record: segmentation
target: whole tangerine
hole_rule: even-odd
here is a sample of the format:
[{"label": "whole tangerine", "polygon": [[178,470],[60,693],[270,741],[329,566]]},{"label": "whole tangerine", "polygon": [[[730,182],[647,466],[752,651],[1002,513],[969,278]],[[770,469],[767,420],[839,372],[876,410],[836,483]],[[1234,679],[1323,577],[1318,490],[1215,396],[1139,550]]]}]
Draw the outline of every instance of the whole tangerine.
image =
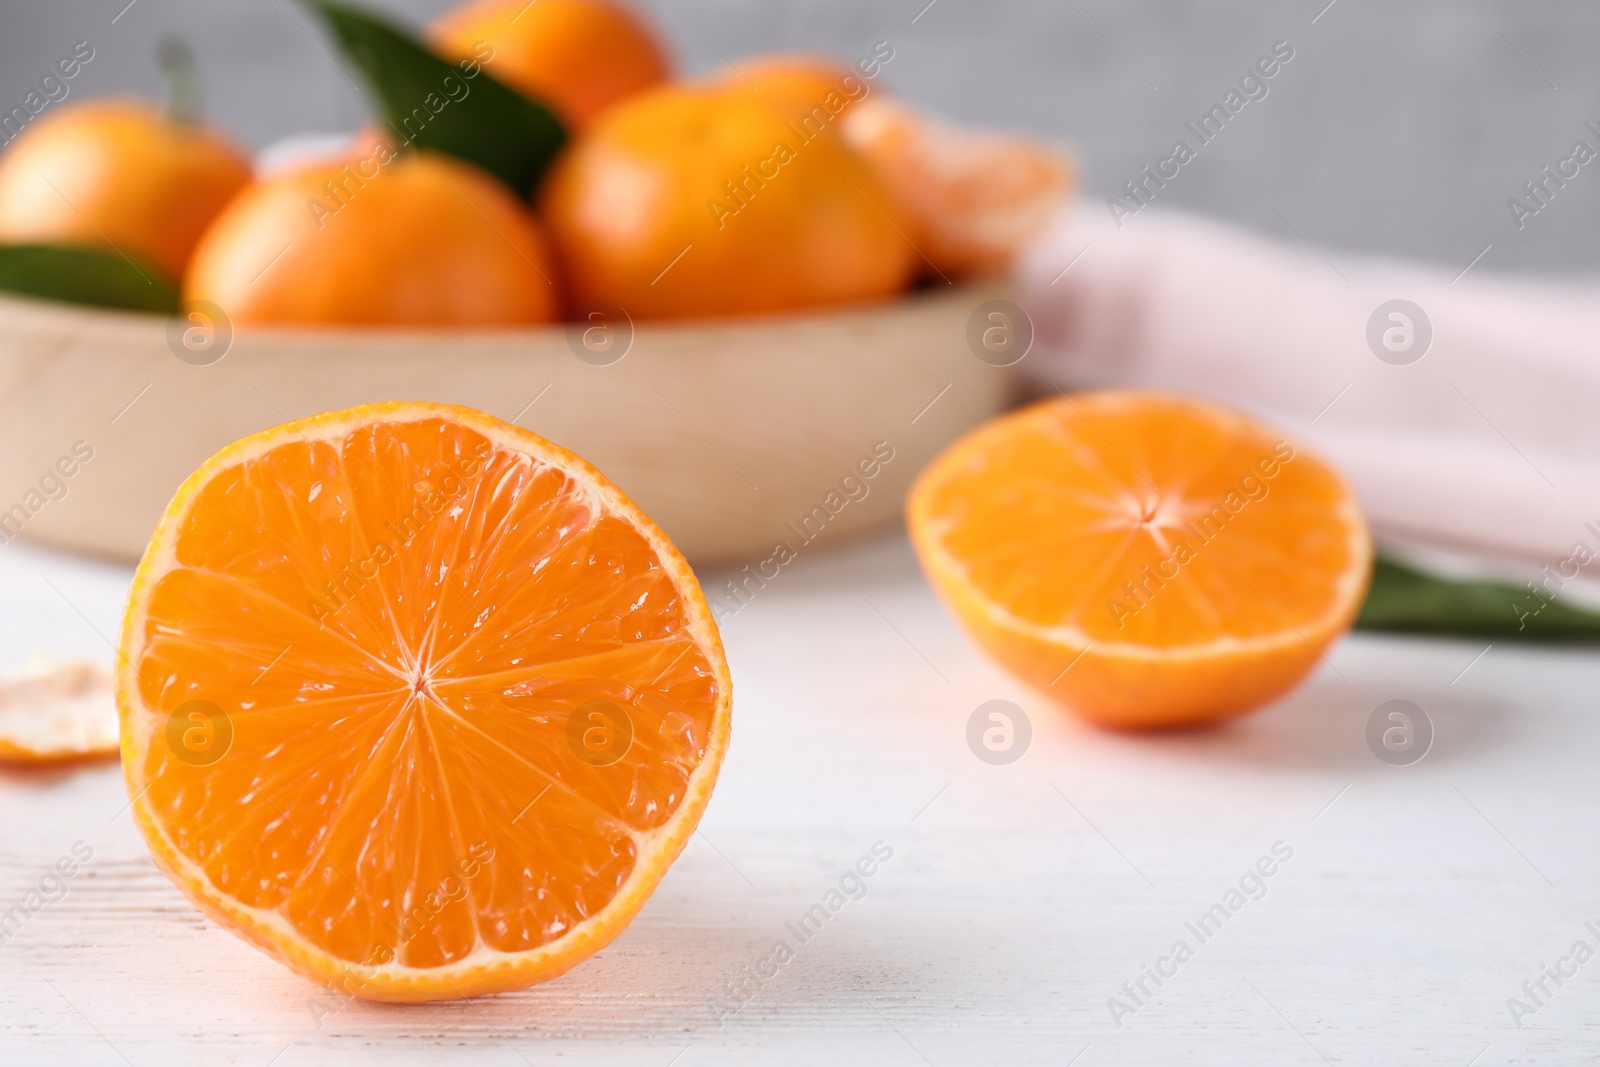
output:
[{"label": "whole tangerine", "polygon": [[871,78],[846,61],[827,55],[804,53],[773,53],[743,59],[713,75],[709,83],[727,88],[750,87],[789,111],[796,120],[810,116],[815,124],[818,108],[831,119],[823,125],[830,129],[835,127],[831,116],[840,115],[875,91]]},{"label": "whole tangerine", "polygon": [[223,211],[201,241],[183,285],[186,301],[213,301],[235,322],[325,324],[488,326],[547,322],[559,307],[545,237],[531,213],[493,177],[464,162],[430,152],[395,153],[382,142],[372,154],[343,163],[321,163],[277,175],[251,186]]},{"label": "whole tangerine", "polygon": [[134,99],[107,99],[63,108],[26,127],[0,162],[0,240],[96,247],[143,259],[175,281],[180,278],[198,240],[215,215],[251,178],[250,160],[224,136],[210,127],[172,120],[153,105]]},{"label": "whole tangerine", "polygon": [[785,109],[750,88],[674,84],[649,91],[619,106],[574,142],[557,162],[543,187],[542,209],[577,305],[608,301],[641,318],[677,318],[773,312],[891,297],[912,281],[914,251],[901,232],[898,206],[863,160],[824,127],[794,122]]},{"label": "whole tangerine", "polygon": [[652,29],[631,10],[606,0],[479,0],[448,11],[431,26],[429,35],[434,47],[451,60],[477,59],[496,77],[529,96],[549,105],[570,127],[583,128],[616,103],[666,79],[671,71],[666,53]]}]

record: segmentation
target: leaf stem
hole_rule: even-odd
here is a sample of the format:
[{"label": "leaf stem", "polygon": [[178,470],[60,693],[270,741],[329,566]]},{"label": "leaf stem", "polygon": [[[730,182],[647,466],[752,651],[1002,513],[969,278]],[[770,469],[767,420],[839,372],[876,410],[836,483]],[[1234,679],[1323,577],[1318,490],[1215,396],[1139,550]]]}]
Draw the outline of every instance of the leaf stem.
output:
[{"label": "leaf stem", "polygon": [[202,117],[203,107],[200,77],[192,49],[184,39],[175,35],[166,35],[158,43],[156,54],[162,77],[165,101],[164,111],[168,119],[175,123],[186,126],[196,125]]}]

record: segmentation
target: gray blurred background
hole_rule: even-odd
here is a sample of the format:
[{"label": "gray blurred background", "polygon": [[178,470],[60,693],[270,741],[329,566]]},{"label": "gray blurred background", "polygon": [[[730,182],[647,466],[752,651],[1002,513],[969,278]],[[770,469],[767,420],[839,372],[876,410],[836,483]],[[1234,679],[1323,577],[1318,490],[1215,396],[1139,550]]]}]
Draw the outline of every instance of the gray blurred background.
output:
[{"label": "gray blurred background", "polygon": [[[881,39],[895,48],[886,83],[907,98],[963,121],[1015,127],[1071,140],[1083,158],[1088,190],[1102,199],[1156,160],[1278,40],[1288,40],[1296,56],[1163,193],[1160,202],[1199,209],[1286,237],[1299,230],[1321,246],[1410,255],[1462,267],[1490,245],[1478,268],[1541,272],[1600,266],[1600,160],[1587,166],[1519,231],[1506,200],[1583,140],[1600,150],[1585,121],[1600,123],[1600,69],[1591,50],[1600,42],[1600,5],[1590,0],[1291,0],[934,0],[706,0],[637,0],[675,49],[681,70],[699,72],[755,51],[812,48],[857,57]],[[330,44],[292,0],[33,0],[5,0],[0,19],[0,111],[16,106],[55,60],[86,39],[97,53],[72,86],[73,96],[158,90],[152,50],[163,32],[182,32],[199,52],[211,116],[257,148],[287,134],[353,130],[365,116],[361,98],[332,64]],[[443,0],[373,0],[415,25],[449,5]]]}]

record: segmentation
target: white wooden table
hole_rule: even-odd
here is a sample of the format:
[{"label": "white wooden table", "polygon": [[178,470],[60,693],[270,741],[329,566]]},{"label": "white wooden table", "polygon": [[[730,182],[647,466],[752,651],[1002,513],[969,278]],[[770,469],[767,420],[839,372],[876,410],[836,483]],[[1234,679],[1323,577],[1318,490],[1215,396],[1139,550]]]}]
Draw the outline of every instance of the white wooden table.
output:
[{"label": "white wooden table", "polygon": [[[128,817],[116,767],[0,778],[0,912],[22,898],[79,841],[94,858],[0,947],[0,1064],[32,1065],[611,1064],[689,1067],[711,1064],[1430,1064],[1593,1063],[1600,1054],[1600,961],[1560,962],[1579,939],[1600,951],[1600,814],[1600,655],[1470,644],[1356,636],[1302,689],[1266,712],[1218,731],[1131,738],[1094,731],[1053,711],[974,652],[925,586],[902,540],[888,538],[800,558],[724,627],[736,683],[735,742],[700,832],[635,922],[611,947],[559,980],[516,994],[437,1006],[332,1005],[311,986],[200,917],[152,866]],[[32,650],[108,657],[129,572],[9,545],[0,548],[0,655],[19,662]],[[1402,768],[1379,761],[1364,738],[1371,711],[1390,698],[1412,699],[1432,718],[1437,739],[1422,761]],[[1020,761],[999,767],[978,760],[965,741],[969,715],[989,699],[1011,699],[1028,712],[1034,737]],[[803,945],[787,930],[877,842],[894,854]],[[1293,854],[1204,943],[1188,928],[1277,844]],[[1522,987],[1549,966],[1578,971],[1534,1005]],[[744,1004],[727,1012],[726,984],[766,969]],[[781,966],[766,963],[781,937],[795,954]],[[1536,1009],[1514,1024],[1508,997]],[[1169,953],[1181,939],[1193,954],[1179,965]],[[1169,973],[1157,989],[1145,966]]]}]

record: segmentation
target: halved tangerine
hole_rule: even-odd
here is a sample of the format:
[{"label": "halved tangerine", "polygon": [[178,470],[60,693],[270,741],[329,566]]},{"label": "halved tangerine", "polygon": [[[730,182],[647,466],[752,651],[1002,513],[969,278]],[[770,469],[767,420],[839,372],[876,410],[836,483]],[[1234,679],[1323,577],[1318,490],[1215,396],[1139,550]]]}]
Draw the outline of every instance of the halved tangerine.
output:
[{"label": "halved tangerine", "polygon": [[1257,708],[1299,682],[1356,618],[1373,568],[1370,536],[1355,495],[1330,467],[1270,428],[1211,404],[1148,392],[1110,391],[1058,397],[993,421],[956,442],[923,471],[909,496],[908,517],[914,543],[931,582],[980,644],[1017,676],[1095,723],[1126,728],[1177,726],[1217,720]]},{"label": "halved tangerine", "polygon": [[232,444],[210,459],[179,488],[138,568],[124,624],[118,682],[124,769],[135,818],[159,864],[206,914],[302,974],[367,999],[428,1001],[517,988],[555,976],[609,943],[641,907],[700,820],[729,739],[730,680],[718,633],[692,571],[664,534],[591,464],[531,433],[470,409],[427,403],[381,403],[299,420]]}]

